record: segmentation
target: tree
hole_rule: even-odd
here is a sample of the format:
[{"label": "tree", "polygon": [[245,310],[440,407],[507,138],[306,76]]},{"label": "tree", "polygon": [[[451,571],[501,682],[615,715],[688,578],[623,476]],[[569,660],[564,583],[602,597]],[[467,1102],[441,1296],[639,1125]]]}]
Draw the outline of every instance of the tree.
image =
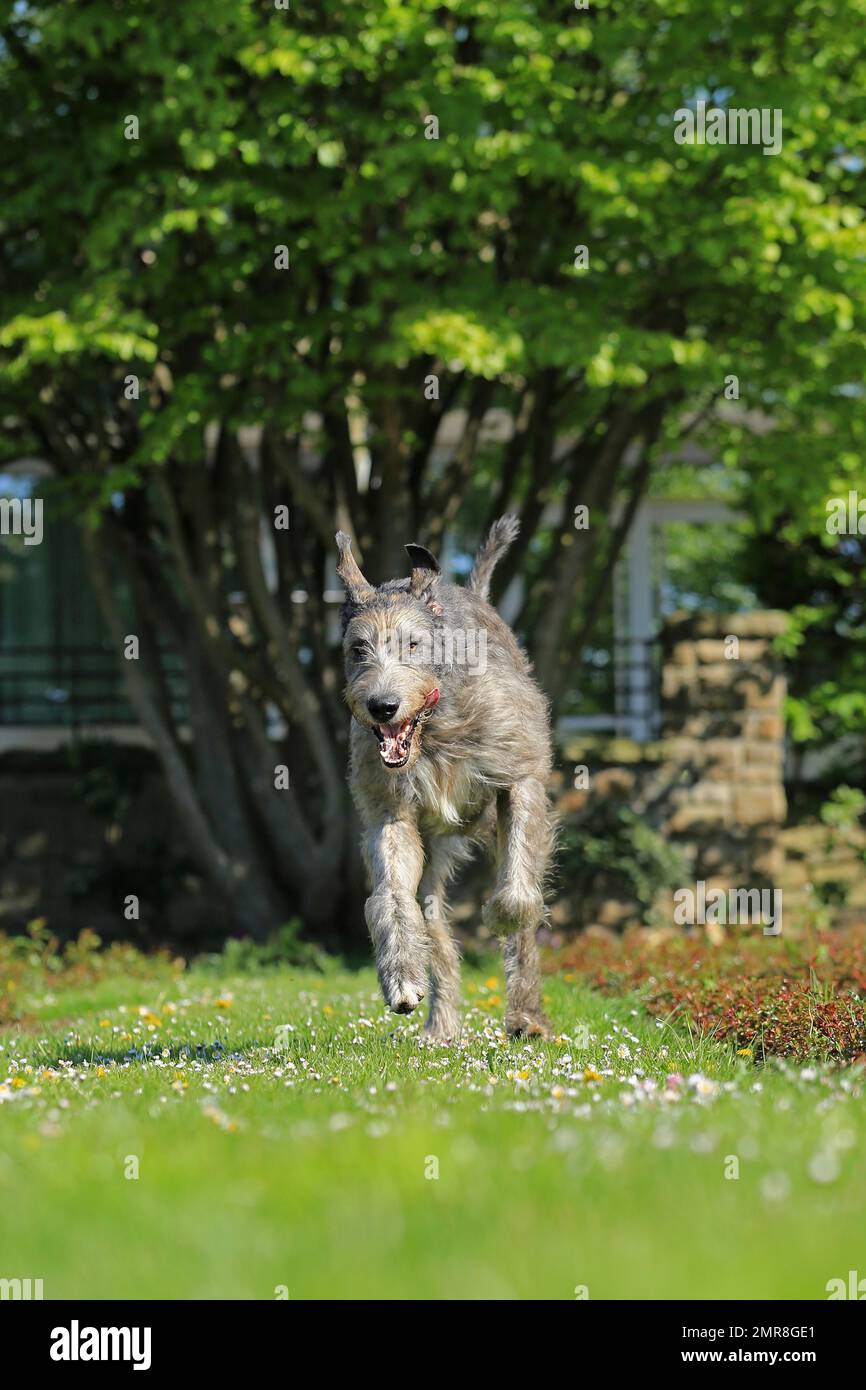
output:
[{"label": "tree", "polygon": [[[142,656],[125,664],[133,704],[153,738],[194,853],[248,930],[262,935],[294,906],[320,927],[357,899],[353,825],[344,787],[345,720],[329,604],[336,525],[349,531],[372,580],[402,572],[407,539],[437,547],[450,531],[467,542],[501,509],[518,509],[523,529],[498,579],[528,576],[521,627],[556,709],[565,698],[633,515],[654,468],[690,429],[740,464],[755,444],[747,423],[716,406],[738,381],[740,405],[778,422],[755,446],[759,469],[788,496],[843,467],[851,401],[833,392],[863,371],[864,236],[853,94],[862,89],[861,0],[821,8],[809,0],[772,0],[747,13],[720,0],[646,0],[579,10],[547,0],[357,0],[279,9],[260,0],[190,0],[184,4],[23,0],[0,26],[0,105],[5,133],[0,268],[5,309],[0,334],[5,458],[35,451],[51,461],[83,523],[95,583],[118,646],[126,625],[117,595],[128,594]],[[676,143],[677,111],[698,101],[784,113],[783,145]],[[185,660],[192,745],[184,747],[159,660],[167,644]],[[268,736],[277,712],[288,727],[282,746]],[[274,765],[286,763],[292,787],[275,789]]]}]

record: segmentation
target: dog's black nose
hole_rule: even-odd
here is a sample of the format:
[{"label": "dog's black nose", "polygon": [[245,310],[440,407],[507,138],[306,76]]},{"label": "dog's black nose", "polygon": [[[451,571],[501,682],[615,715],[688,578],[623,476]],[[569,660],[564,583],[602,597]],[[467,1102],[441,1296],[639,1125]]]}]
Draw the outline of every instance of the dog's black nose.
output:
[{"label": "dog's black nose", "polygon": [[399,701],[389,697],[369,699],[368,708],[373,717],[381,723],[387,723],[399,709]]}]

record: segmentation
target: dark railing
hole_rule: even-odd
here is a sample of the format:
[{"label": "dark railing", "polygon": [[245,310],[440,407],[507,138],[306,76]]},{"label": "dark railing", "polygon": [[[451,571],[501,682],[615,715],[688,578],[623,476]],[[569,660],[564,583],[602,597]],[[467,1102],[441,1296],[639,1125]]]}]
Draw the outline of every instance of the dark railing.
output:
[{"label": "dark railing", "polygon": [[661,656],[658,640],[626,639],[614,641],[609,645],[585,649],[566,713],[560,723],[561,728],[594,728],[622,733],[639,740],[651,739],[657,734],[660,724],[660,678]]},{"label": "dark railing", "polygon": [[[135,725],[138,721],[126,698],[121,661],[115,649],[97,646],[63,646],[5,645],[0,648],[0,726],[85,727],[89,725]],[[163,668],[173,705],[183,706],[185,684],[179,664],[170,654],[163,654]]]},{"label": "dark railing", "polygon": [[619,721],[625,721],[625,731],[641,741],[657,737],[661,724],[661,682],[662,648],[658,638],[648,640],[626,640],[615,643],[615,706]]}]

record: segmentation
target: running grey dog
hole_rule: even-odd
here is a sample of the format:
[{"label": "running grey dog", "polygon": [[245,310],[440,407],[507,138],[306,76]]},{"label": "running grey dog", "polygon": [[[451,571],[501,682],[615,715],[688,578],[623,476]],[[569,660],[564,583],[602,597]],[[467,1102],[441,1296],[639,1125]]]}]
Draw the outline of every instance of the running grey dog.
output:
[{"label": "running grey dog", "polygon": [[445,920],[445,885],[478,843],[496,846],[497,873],[494,891],[484,909],[484,922],[504,943],[508,1034],[550,1036],[542,1008],[535,934],[544,914],[543,888],[553,839],[546,787],[552,761],[548,707],[513,633],[487,601],[492,570],[518,532],[517,518],[505,515],[494,524],[477,557],[466,588],[444,582],[436,559],[420,545],[407,545],[412,576],[374,586],[361,574],[346,533],[338,532],[338,572],[348,595],[342,612],[347,702],[352,714],[349,782],[363,825],[363,854],[373,888],[365,909],[384,998],[394,1013],[412,1013],[430,987],[429,1038],[444,1042],[458,1035],[459,953]]}]

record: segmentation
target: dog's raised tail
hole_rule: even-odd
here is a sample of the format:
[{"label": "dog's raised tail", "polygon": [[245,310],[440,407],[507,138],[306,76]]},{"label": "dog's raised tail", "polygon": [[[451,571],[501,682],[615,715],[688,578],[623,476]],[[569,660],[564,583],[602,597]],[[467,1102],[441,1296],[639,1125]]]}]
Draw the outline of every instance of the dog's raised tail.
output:
[{"label": "dog's raised tail", "polygon": [[486,539],[477,553],[467,586],[485,600],[489,598],[490,582],[494,568],[517,536],[520,526],[518,518],[512,514],[505,514],[494,522]]}]

